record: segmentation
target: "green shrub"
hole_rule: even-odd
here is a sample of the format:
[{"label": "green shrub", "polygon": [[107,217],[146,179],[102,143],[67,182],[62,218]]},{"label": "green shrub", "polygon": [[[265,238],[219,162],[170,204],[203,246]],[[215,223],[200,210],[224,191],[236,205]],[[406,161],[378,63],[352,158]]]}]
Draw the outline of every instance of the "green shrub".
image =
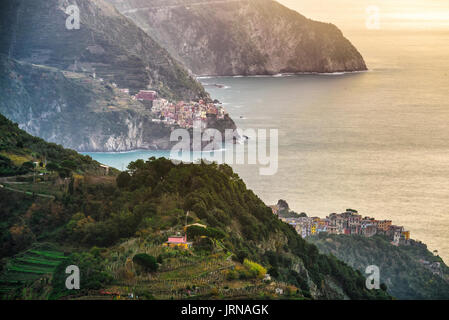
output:
[{"label": "green shrub", "polygon": [[196,243],[195,241],[194,246],[196,250],[201,251],[212,252],[214,249],[214,244],[212,240],[208,238],[200,238]]},{"label": "green shrub", "polygon": [[192,239],[197,238],[203,236],[208,236],[208,231],[206,228],[198,226],[189,226],[187,229],[187,235],[188,239]]},{"label": "green shrub", "polygon": [[48,170],[54,172],[52,171],[57,171],[60,167],[57,163],[49,162],[48,164],[47,162],[46,169]]},{"label": "green shrub", "polygon": [[134,256],[133,261],[135,263],[142,267],[145,271],[149,272],[153,272],[157,271],[158,267],[157,259],[154,257],[150,255],[146,254],[138,254]]},{"label": "green shrub", "polygon": [[121,172],[118,176],[116,180],[117,182],[117,186],[121,189],[128,187],[131,180],[131,177],[128,172]]},{"label": "green shrub", "polygon": [[209,227],[205,230],[207,230],[207,236],[209,236],[211,238],[218,239],[218,240],[222,239],[226,237],[226,234],[221,230],[215,228]]},{"label": "green shrub", "polygon": [[24,162],[22,165],[22,168],[29,170],[33,170],[34,169],[34,165],[33,162],[29,161],[28,162]]},{"label": "green shrub", "polygon": [[260,279],[263,279],[267,271],[265,268],[257,263],[254,262],[247,259],[245,259],[243,265],[247,268],[251,275]]}]

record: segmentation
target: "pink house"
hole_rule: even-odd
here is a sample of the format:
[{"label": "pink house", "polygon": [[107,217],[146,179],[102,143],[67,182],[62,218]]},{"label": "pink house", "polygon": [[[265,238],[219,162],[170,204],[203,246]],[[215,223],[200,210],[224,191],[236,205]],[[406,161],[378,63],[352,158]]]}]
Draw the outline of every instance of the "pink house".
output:
[{"label": "pink house", "polygon": [[182,236],[173,236],[169,237],[167,242],[170,243],[186,243],[187,241],[186,235]]},{"label": "pink house", "polygon": [[191,242],[187,242],[187,238],[185,234],[184,236],[172,236],[168,238],[168,241],[163,244],[164,246],[171,247],[181,247],[186,249],[190,247],[191,247],[192,243]]}]

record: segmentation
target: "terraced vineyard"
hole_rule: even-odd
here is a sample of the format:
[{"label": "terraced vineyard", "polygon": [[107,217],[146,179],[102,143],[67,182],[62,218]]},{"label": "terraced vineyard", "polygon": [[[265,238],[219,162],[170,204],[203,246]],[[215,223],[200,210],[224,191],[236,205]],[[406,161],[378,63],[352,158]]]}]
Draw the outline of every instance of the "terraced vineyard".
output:
[{"label": "terraced vineyard", "polygon": [[32,249],[17,255],[6,263],[5,270],[0,276],[0,298],[7,298],[10,293],[26,284],[37,280],[45,275],[52,275],[58,265],[66,259],[64,253],[56,251]]},{"label": "terraced vineyard", "polygon": [[[189,251],[165,248],[160,245],[140,243],[134,239],[120,245],[111,256],[107,270],[112,273],[116,281],[104,291],[116,293],[116,296],[126,297],[131,292],[139,296],[148,294],[157,299],[191,299],[204,296],[209,297],[212,291],[218,296],[231,298],[240,296],[244,297],[255,296],[255,288],[260,288],[259,292],[274,294],[275,289],[260,280],[227,280],[226,271],[234,268],[236,264],[230,257],[231,253],[226,253],[222,250],[222,245],[217,244],[218,252],[207,255],[197,255]],[[138,272],[131,258],[140,251],[155,256],[166,255],[157,272],[151,274]],[[94,296],[95,300],[102,296]]]}]

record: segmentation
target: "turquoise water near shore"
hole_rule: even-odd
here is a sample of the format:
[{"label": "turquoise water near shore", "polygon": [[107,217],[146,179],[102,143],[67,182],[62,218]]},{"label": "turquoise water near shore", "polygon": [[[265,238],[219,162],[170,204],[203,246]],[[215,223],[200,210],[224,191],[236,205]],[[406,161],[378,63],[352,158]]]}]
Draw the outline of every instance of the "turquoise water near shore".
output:
[{"label": "turquoise water near shore", "polygon": [[[351,34],[351,39],[364,55],[370,71],[365,73],[337,75],[302,75],[278,77],[222,77],[200,79],[204,84],[224,84],[223,88],[206,86],[212,97],[221,101],[241,129],[252,128],[279,129],[279,169],[275,176],[260,176],[257,165],[232,165],[247,184],[266,204],[272,204],[281,198],[287,200],[293,210],[323,217],[332,212],[340,212],[348,208],[358,209],[361,214],[383,219],[392,219],[395,224],[403,225],[411,231],[412,238],[425,242],[431,250],[437,249],[444,260],[449,261],[449,98],[449,32],[380,32],[368,38]],[[130,161],[140,158],[168,156],[169,151],[138,151],[118,154],[102,153],[89,154],[95,159],[120,169],[125,168]]]},{"label": "turquoise water near shore", "polygon": [[[142,159],[146,160],[152,157],[160,158],[163,157],[169,159],[174,159],[171,157],[170,150],[135,150],[135,151],[115,153],[111,152],[107,153],[96,152],[92,153],[82,153],[90,156],[94,159],[102,163],[113,167],[120,170],[126,170],[129,163],[138,159]],[[196,162],[200,159],[208,160],[212,158],[209,152],[195,152],[190,155],[191,160]],[[180,156],[173,158],[176,159],[181,160]],[[222,151],[215,151],[221,155]]]}]

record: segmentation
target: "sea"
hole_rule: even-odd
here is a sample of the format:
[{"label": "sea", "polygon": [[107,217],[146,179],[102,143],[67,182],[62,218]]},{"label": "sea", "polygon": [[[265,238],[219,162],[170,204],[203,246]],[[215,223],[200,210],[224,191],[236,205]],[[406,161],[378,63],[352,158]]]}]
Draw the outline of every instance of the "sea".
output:
[{"label": "sea", "polygon": [[[342,212],[349,208],[358,210],[360,214],[381,219],[391,219],[395,225],[402,225],[411,232],[411,238],[422,241],[449,263],[449,30],[395,30],[379,30],[370,34],[353,32],[350,38],[365,58],[369,71],[356,73],[314,74],[241,77],[207,77],[199,79],[206,87],[211,96],[221,101],[240,129],[278,129],[278,172],[273,175],[260,175],[258,165],[232,165],[248,186],[269,206],[284,198],[294,211],[322,217],[334,212]],[[122,170],[132,161],[152,157],[170,157],[170,151],[150,151],[138,150],[124,153],[88,153],[94,159]]]}]

